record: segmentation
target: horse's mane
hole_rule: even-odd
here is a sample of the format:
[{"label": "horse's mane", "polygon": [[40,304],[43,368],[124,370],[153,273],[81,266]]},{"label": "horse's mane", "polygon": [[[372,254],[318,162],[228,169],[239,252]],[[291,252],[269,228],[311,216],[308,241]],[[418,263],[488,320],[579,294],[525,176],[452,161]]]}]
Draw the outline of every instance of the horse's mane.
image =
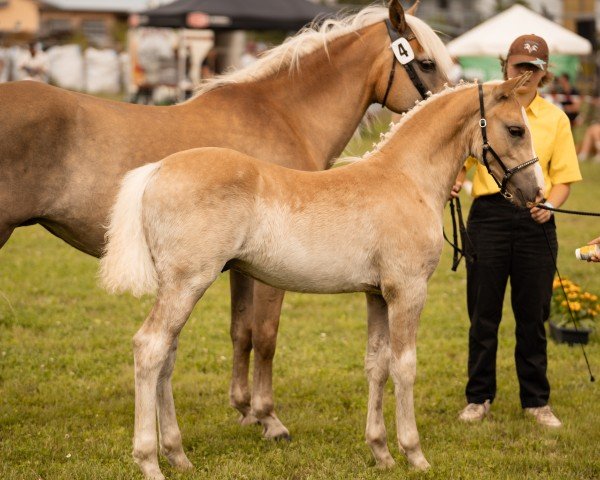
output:
[{"label": "horse's mane", "polygon": [[358,161],[366,160],[382,149],[385,144],[389,142],[396,132],[399,129],[415,115],[420,110],[424,107],[434,102],[438,99],[452,93],[472,87],[477,84],[462,81],[454,87],[447,86],[442,90],[435,94],[429,95],[426,99],[416,102],[415,106],[410,111],[403,113],[401,119],[396,123],[392,122],[388,131],[381,134],[380,141],[373,145],[373,150],[367,152],[361,157],[357,157],[339,158],[333,162],[334,165],[339,164],[354,163]]},{"label": "horse's mane", "polygon": [[[284,68],[299,70],[301,58],[321,48],[327,49],[328,42],[350,33],[354,33],[365,27],[385,20],[389,15],[388,9],[381,6],[369,6],[354,14],[346,14],[334,19],[327,19],[320,24],[314,23],[306,27],[294,36],[289,38],[282,44],[268,51],[252,64],[244,68],[209,79],[199,86],[193,98],[225,85],[255,81],[268,77]],[[448,73],[452,65],[452,61],[443,43],[431,28],[423,21],[407,14],[405,19],[428,56],[435,60],[439,68]]]}]

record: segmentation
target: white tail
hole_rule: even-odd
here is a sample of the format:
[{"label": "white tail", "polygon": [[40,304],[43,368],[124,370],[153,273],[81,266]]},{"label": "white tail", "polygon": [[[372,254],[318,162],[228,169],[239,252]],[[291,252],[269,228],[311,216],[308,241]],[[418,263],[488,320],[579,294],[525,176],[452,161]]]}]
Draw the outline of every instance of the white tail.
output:
[{"label": "white tail", "polygon": [[147,185],[161,166],[162,162],[157,162],[142,166],[129,172],[124,178],[115,203],[112,209],[109,226],[106,235],[107,242],[100,264],[100,281],[102,286],[111,293],[118,293],[128,291],[137,297],[147,293],[155,293],[157,286],[157,275],[153,260],[145,236],[142,221],[142,203],[143,195]]}]

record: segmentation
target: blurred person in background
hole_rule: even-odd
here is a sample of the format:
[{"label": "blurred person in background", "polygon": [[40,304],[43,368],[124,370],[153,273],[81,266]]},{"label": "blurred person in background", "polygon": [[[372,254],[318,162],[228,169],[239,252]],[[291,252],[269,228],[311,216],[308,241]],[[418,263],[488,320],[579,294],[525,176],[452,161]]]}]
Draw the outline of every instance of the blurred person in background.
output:
[{"label": "blurred person in background", "polygon": [[593,123],[586,129],[581,146],[578,156],[580,161],[587,161],[594,154],[594,162],[600,162],[600,123]]},{"label": "blurred person in background", "polygon": [[562,73],[557,78],[557,93],[561,94],[559,102],[563,110],[569,119],[572,127],[574,123],[580,112],[581,102],[579,91],[571,84],[570,76],[566,73]]},{"label": "blurred person in background", "polygon": [[[468,381],[466,389],[467,406],[459,413],[459,419],[466,422],[480,422],[486,417],[496,396],[496,360],[499,328],[507,283],[510,277],[512,307],[516,325],[515,333],[516,339],[515,358],[521,405],[525,414],[532,417],[538,424],[548,427],[561,427],[561,422],[549,407],[550,387],[547,377],[547,342],[544,322],[549,316],[556,257],[558,248],[553,212],[535,207],[529,210],[516,207],[501,195],[497,184],[484,167],[473,158],[469,158],[450,195],[456,196],[460,190],[467,168],[477,164],[472,189],[473,203],[469,213],[467,229],[474,250],[475,260],[467,262],[467,304],[470,321],[468,367]],[[533,143],[545,181],[545,205],[559,208],[569,196],[571,183],[581,180],[569,119],[561,109],[541,97],[537,89],[551,81],[552,75],[547,71],[549,50],[544,39],[535,35],[523,35],[514,40],[502,65],[505,79],[516,77],[526,72],[532,72],[529,80],[516,90],[518,100],[525,109]]]},{"label": "blurred person in background", "polygon": [[48,58],[45,52],[43,52],[41,45],[37,45],[34,43],[29,44],[29,50],[26,56],[20,63],[18,67],[25,75],[25,80],[32,80],[44,82],[48,82],[49,63]]}]

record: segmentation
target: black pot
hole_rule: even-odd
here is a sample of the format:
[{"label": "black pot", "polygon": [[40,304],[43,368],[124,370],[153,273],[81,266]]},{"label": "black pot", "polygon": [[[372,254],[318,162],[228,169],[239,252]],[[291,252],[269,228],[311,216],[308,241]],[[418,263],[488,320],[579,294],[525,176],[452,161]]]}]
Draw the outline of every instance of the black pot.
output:
[{"label": "black pot", "polygon": [[571,346],[574,344],[587,344],[591,330],[582,328],[576,329],[574,328],[558,326],[551,322],[549,322],[550,328],[550,336],[558,343],[566,343]]}]

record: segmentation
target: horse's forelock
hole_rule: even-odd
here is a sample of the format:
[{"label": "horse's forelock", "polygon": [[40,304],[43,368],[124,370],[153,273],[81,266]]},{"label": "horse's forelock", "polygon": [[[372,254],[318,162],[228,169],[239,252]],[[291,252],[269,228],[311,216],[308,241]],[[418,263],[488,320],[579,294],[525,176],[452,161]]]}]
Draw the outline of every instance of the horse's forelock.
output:
[{"label": "horse's forelock", "polygon": [[449,77],[453,64],[452,59],[447,49],[439,37],[430,26],[420,19],[414,16],[406,15],[406,20],[418,41],[427,55],[434,60],[440,69]]}]

